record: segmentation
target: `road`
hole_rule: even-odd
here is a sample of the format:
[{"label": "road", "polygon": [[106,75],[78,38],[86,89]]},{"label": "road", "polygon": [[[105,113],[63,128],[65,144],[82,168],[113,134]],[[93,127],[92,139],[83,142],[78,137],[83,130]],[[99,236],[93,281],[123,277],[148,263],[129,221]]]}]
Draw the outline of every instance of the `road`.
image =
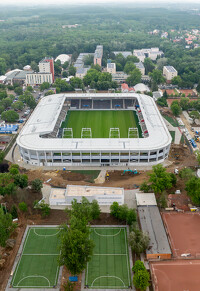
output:
[{"label": "road", "polygon": [[[186,129],[187,129],[189,133],[192,137],[193,139],[194,137],[194,133],[191,129],[191,125],[188,120],[187,120],[183,114],[183,112],[180,116],[180,117],[182,120],[184,124]],[[196,150],[198,148],[200,151],[200,143],[198,142],[196,142],[197,146]]]}]

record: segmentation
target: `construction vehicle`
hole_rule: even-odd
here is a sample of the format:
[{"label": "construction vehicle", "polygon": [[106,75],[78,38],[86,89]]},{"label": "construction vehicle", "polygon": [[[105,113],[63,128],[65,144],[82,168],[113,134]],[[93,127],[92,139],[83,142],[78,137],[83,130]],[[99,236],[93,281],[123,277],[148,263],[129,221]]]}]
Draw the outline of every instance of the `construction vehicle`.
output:
[{"label": "construction vehicle", "polygon": [[110,175],[107,171],[106,174],[106,180],[109,181]]},{"label": "construction vehicle", "polygon": [[136,169],[132,170],[128,169],[129,170],[124,170],[122,174],[123,175],[125,175],[127,173],[131,175],[135,175],[140,174]]}]

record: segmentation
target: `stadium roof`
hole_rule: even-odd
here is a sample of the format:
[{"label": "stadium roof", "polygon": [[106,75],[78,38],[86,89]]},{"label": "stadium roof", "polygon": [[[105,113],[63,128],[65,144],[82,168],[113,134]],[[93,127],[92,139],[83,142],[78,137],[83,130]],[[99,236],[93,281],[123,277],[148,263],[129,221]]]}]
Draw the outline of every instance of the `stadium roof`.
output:
[{"label": "stadium roof", "polygon": [[[43,97],[24,126],[17,139],[18,145],[29,150],[41,150],[58,151],[71,150],[75,151],[86,150],[109,150],[107,151],[116,150],[120,150],[124,151],[131,150],[147,150],[163,148],[171,143],[172,138],[154,101],[151,97],[146,95],[133,93],[87,93],[79,94],[74,93],[70,94],[57,94]],[[55,126],[58,118],[63,106],[66,97],[71,99],[90,98],[98,99],[109,98],[115,99],[126,98],[126,99],[133,98],[137,98],[139,104],[145,121],[149,136],[145,138],[140,138],[130,139],[126,138],[116,139],[117,138],[109,139],[102,138],[86,139],[48,138],[40,137],[44,134],[47,134],[53,132]]]}]

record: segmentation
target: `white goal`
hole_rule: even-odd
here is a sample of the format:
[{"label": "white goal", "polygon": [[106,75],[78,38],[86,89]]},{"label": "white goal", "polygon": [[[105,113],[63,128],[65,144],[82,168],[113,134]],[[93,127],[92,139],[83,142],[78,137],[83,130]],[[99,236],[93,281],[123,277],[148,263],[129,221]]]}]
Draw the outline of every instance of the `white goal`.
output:
[{"label": "white goal", "polygon": [[63,130],[62,137],[65,138],[73,138],[73,129],[71,128],[64,128]]},{"label": "white goal", "polygon": [[91,128],[82,128],[81,134],[81,138],[92,138],[92,133]]},{"label": "white goal", "polygon": [[110,128],[109,137],[110,138],[120,138],[120,132],[119,128]]},{"label": "white goal", "polygon": [[139,138],[138,128],[129,128],[128,131],[128,138]]}]

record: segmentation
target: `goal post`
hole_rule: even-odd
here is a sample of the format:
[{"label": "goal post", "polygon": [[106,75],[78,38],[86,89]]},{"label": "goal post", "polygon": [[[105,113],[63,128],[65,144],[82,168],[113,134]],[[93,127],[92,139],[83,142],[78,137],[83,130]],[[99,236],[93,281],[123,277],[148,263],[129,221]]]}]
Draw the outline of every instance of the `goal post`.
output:
[{"label": "goal post", "polygon": [[62,137],[65,138],[73,138],[73,129],[71,128],[64,128],[63,131]]},{"label": "goal post", "polygon": [[128,131],[128,138],[139,138],[138,128],[129,128]]},{"label": "goal post", "polygon": [[120,132],[119,128],[110,128],[109,134],[109,138],[120,138]]},{"label": "goal post", "polygon": [[81,138],[92,138],[92,133],[91,128],[82,128],[81,133]]}]

